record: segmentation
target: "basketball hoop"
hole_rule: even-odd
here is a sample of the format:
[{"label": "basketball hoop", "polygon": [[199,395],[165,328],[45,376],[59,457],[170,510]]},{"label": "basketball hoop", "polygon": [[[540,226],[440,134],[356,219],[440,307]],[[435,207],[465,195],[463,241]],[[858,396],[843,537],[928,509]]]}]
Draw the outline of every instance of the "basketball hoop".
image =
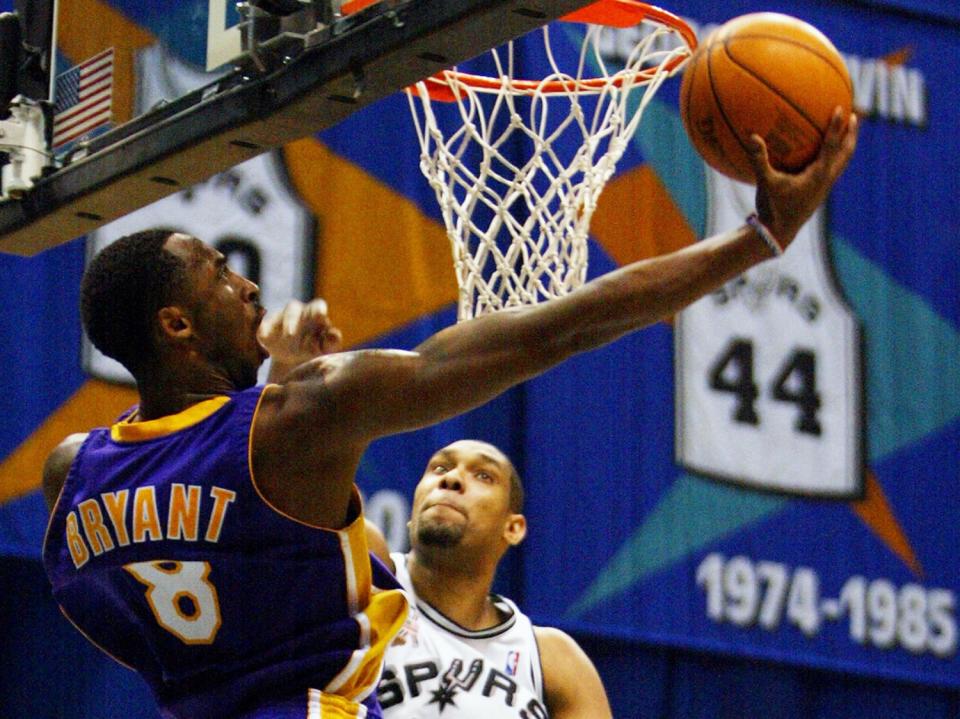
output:
[{"label": "basketball hoop", "polygon": [[[643,112],[662,83],[680,69],[696,47],[696,35],[678,16],[636,0],[603,0],[562,18],[563,22],[589,24],[566,69],[561,67],[563,56],[551,42],[550,25],[539,30],[548,74],[540,80],[515,79],[514,42],[489,52],[495,71],[489,76],[446,70],[406,89],[421,148],[421,169],[436,193],[452,248],[459,289],[458,320],[567,294],[585,281],[587,265],[587,234],[598,197],[635,132]],[[620,69],[612,70],[601,53],[602,33],[642,24],[640,38]],[[438,117],[442,105],[455,106],[459,127],[445,135]]]}]

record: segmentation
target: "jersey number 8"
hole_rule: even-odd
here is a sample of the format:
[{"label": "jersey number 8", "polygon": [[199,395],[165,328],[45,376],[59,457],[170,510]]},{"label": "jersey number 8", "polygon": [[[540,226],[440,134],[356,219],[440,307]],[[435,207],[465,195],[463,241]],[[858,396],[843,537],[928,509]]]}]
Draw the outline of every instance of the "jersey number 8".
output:
[{"label": "jersey number 8", "polygon": [[159,625],[176,636],[186,644],[209,644],[214,641],[221,623],[221,619],[216,588],[208,579],[210,565],[206,562],[199,562],[164,560],[154,560],[124,565],[124,569],[147,587],[146,599]]}]

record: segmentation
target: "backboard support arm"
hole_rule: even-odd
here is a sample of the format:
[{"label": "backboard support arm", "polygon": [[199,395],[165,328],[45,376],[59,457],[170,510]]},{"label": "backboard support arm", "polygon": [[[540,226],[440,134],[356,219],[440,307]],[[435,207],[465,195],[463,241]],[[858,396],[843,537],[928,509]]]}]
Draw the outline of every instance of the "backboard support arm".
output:
[{"label": "backboard support arm", "polygon": [[0,252],[29,255],[68,241],[175,192],[202,181],[252,157],[337,124],[358,109],[445,68],[467,60],[586,5],[591,0],[410,0],[398,3],[374,5],[337,20],[305,39],[303,53],[276,69],[259,75],[250,68],[239,68],[211,85],[99,136],[67,165],[37,180],[33,188],[21,198],[0,202]]}]

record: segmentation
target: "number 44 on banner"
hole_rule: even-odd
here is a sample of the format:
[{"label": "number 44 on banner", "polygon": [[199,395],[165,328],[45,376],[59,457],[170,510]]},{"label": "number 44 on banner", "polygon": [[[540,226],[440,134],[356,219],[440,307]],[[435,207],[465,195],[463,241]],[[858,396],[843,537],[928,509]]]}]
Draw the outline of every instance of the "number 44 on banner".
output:
[{"label": "number 44 on banner", "polygon": [[[676,326],[676,452],[678,462],[690,471],[761,490],[834,498],[856,498],[862,494],[864,470],[863,385],[859,323],[836,286],[825,242],[822,213],[818,213],[804,226],[787,255],[760,265],[689,307],[679,316]],[[709,171],[711,205],[708,234],[738,226],[752,209],[753,189]]]}]

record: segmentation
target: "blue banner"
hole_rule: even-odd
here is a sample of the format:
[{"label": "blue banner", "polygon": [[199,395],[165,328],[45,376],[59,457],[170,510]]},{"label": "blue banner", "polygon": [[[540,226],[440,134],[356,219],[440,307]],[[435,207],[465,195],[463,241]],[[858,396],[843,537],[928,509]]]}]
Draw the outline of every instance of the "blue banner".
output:
[{"label": "blue banner", "polygon": [[[832,39],[849,67],[862,127],[857,154],[827,203],[783,264],[768,263],[675,318],[564,364],[474,412],[431,429],[377,441],[364,458],[358,479],[371,517],[401,549],[412,491],[431,452],[449,441],[470,436],[494,442],[512,456],[525,479],[530,536],[501,570],[498,587],[518,600],[536,622],[607,636],[960,688],[957,624],[960,475],[960,204],[959,28],[930,20],[931,12],[957,16],[950,3],[898,2],[919,13],[888,12],[879,4],[778,0],[765,7],[810,21]],[[410,348],[455,320],[456,290],[440,210],[419,169],[419,149],[404,95],[397,94],[257,165],[238,168],[121,225],[125,232],[160,221],[242,240],[243,256],[275,298],[322,294],[351,345]],[[83,348],[76,302],[86,243],[82,239],[31,259],[0,257],[4,375],[0,418],[0,545],[6,553],[37,557],[44,528],[38,489],[43,458],[60,437],[108,421],[136,399],[123,377],[102,370]],[[687,244],[742,217],[729,211],[743,198],[708,172],[685,136],[678,110],[679,77],[662,86],[602,196],[591,226],[589,276]],[[66,58],[75,65],[106,47],[117,47],[117,108],[142,112],[168,86],[181,91],[203,81],[204,47],[198,34],[178,51],[174,28],[142,2],[97,3],[101,16],[86,24],[83,37],[62,37]],[[716,25],[755,8],[737,0],[687,0],[675,8],[703,38]],[[739,381],[756,383],[754,435],[736,420]],[[615,66],[640,35],[625,29],[606,47],[604,61]],[[579,31],[565,26],[553,35],[568,53],[580,40]],[[199,1],[188,26],[205,32],[207,7]],[[115,236],[105,229],[90,246]],[[527,75],[544,72],[530,59]],[[104,34],[91,48],[90,33]]]}]

